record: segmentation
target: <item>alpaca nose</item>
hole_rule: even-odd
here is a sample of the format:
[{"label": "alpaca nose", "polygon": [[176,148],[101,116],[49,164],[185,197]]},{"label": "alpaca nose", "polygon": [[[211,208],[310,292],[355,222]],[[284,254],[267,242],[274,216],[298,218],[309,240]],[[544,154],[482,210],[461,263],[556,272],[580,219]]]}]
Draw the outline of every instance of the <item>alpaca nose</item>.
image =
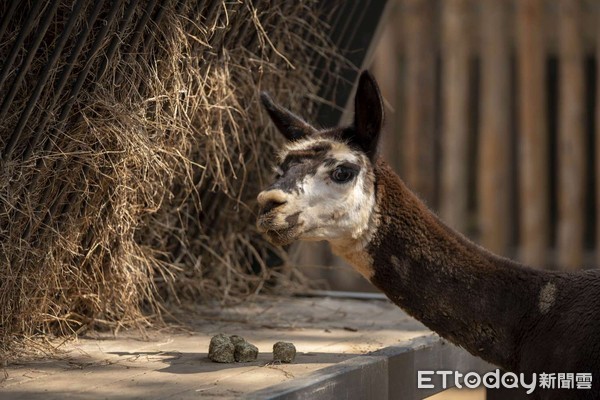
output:
[{"label": "alpaca nose", "polygon": [[265,214],[274,209],[283,205],[287,203],[286,195],[283,191],[279,190],[270,190],[259,193],[257,200],[260,207],[260,214]]}]

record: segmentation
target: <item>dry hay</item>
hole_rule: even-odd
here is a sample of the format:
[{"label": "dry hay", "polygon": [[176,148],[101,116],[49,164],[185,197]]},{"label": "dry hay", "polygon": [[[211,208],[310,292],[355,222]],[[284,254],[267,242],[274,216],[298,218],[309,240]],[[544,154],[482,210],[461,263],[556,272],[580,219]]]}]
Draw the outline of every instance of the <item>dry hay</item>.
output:
[{"label": "dry hay", "polygon": [[[223,2],[171,1],[152,8],[145,1],[119,2],[85,1],[57,63],[48,69],[53,50],[64,35],[74,2],[61,0],[19,87],[9,84],[17,80],[29,48],[39,33],[33,28],[0,89],[0,101],[15,92],[14,99],[0,115],[0,357],[6,359],[36,346],[29,338],[51,333],[67,335],[92,327],[146,326],[172,307],[199,300],[239,300],[263,289],[266,283],[275,288],[292,281],[293,271],[283,267],[267,267],[266,259],[281,256],[280,249],[270,248],[254,230],[254,198],[269,172],[275,135],[257,101],[259,90],[268,89],[292,108],[310,111],[317,91],[315,68],[310,66],[316,52],[328,52],[323,27],[314,10],[317,5],[309,0],[290,2]],[[6,60],[33,5],[26,1],[19,4],[0,42],[0,60]],[[49,77],[19,138],[11,137],[44,70]],[[87,30],[89,34],[70,72],[68,59]],[[56,1],[46,1],[34,24],[38,28]],[[99,16],[91,26],[86,20],[98,6]],[[6,14],[10,2],[3,3],[0,15]],[[81,90],[72,89],[81,75]],[[65,74],[64,91],[58,90]],[[149,16],[145,26],[139,27],[145,16]]]}]

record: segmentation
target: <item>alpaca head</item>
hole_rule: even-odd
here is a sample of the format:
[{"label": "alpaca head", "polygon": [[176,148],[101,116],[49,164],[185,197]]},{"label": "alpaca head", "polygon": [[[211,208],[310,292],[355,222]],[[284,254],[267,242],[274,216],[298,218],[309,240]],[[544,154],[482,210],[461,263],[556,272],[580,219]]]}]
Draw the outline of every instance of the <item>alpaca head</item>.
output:
[{"label": "alpaca head", "polygon": [[355,114],[353,125],[321,130],[315,128],[287,110],[273,103],[268,95],[262,94],[262,101],[276,127],[288,140],[280,154],[276,170],[277,175],[273,183],[257,196],[260,208],[257,225],[272,243],[282,245],[297,240],[327,240],[334,244],[340,244],[361,239],[368,233],[375,207],[374,166],[377,145],[383,121],[383,109],[381,97],[376,83],[370,72],[363,72],[360,77],[355,100]]}]

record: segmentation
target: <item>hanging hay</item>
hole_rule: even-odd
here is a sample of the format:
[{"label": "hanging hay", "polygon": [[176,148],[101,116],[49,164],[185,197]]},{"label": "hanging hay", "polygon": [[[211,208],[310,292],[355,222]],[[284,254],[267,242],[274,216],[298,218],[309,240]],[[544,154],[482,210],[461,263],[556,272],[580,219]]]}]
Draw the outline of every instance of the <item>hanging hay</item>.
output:
[{"label": "hanging hay", "polygon": [[0,358],[13,358],[24,342],[31,349],[31,337],[53,334],[69,335],[90,327],[144,326],[159,319],[162,312],[190,301],[238,301],[267,287],[275,289],[294,281],[293,271],[267,260],[282,257],[280,249],[270,247],[254,230],[254,198],[269,172],[275,136],[258,102],[259,90],[270,90],[288,106],[310,112],[317,89],[313,55],[328,53],[323,27],[312,1],[282,2],[113,1],[53,1],[41,2],[6,2],[0,6],[0,60],[4,60],[0,80]]}]

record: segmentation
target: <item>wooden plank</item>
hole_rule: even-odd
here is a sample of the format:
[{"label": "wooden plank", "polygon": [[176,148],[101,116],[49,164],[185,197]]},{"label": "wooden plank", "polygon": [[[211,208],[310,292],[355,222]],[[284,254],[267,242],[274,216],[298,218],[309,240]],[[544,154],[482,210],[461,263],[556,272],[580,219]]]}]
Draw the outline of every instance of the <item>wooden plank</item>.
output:
[{"label": "wooden plank", "polygon": [[584,75],[580,26],[581,22],[580,1],[562,0],[559,3],[559,68],[560,94],[559,115],[558,152],[559,171],[558,176],[558,230],[557,243],[559,264],[563,267],[572,270],[581,268],[583,253],[585,177],[585,140],[584,119],[585,115],[584,94]]},{"label": "wooden plank", "polygon": [[[400,79],[401,72],[399,62],[399,43],[401,35],[398,24],[386,23],[375,52],[373,66],[372,70],[379,84],[385,104],[385,132],[381,138],[382,142],[379,148],[381,156],[392,166],[396,172],[401,173],[401,164],[402,148],[400,138],[400,122],[401,108],[399,107]],[[399,7],[393,7],[390,12],[392,18],[400,18]]]},{"label": "wooden plank", "polygon": [[517,2],[517,15],[518,37],[517,43],[518,72],[519,154],[519,235],[520,259],[531,266],[542,266],[545,262],[545,255],[548,246],[549,230],[548,173],[548,144],[546,120],[545,55],[542,27],[543,19],[543,0],[522,0]]},{"label": "wooden plank", "polygon": [[480,138],[480,147],[478,161],[478,218],[481,237],[480,241],[483,246],[500,254],[506,254],[509,237],[510,211],[510,133],[511,112],[510,83],[510,55],[507,14],[509,4],[508,0],[486,0],[481,3],[481,95],[480,99],[481,115],[479,130]]},{"label": "wooden plank", "polygon": [[435,128],[435,51],[433,39],[434,24],[433,19],[434,8],[431,0],[404,0],[402,4],[403,8],[403,19],[402,23],[405,29],[406,59],[405,91],[404,100],[405,110],[403,134],[404,152],[404,178],[409,187],[419,195],[429,206],[435,207],[435,189],[436,157],[434,132]]},{"label": "wooden plank", "polygon": [[440,213],[441,217],[448,225],[461,232],[465,232],[467,219],[468,179],[468,137],[469,127],[468,108],[469,86],[469,28],[468,7],[470,3],[468,0],[447,0],[442,5],[442,42],[441,46],[442,62],[442,93],[443,123],[441,143],[441,172]]},{"label": "wooden plank", "polygon": [[294,400],[311,399],[315,400],[360,399],[391,399],[388,389],[387,361],[386,357],[364,356],[354,358],[316,372],[305,378],[291,381],[246,395],[242,399],[249,400]]},{"label": "wooden plank", "polygon": [[[418,371],[429,371],[446,370],[466,372],[476,372],[482,375],[486,372],[493,370],[493,366],[469,354],[465,351],[433,335],[414,339],[405,344],[387,347],[368,356],[354,358],[316,372],[306,377],[290,381],[252,393],[243,398],[250,400],[260,399],[279,400],[314,399],[324,400],[335,399],[422,399],[439,392],[443,387],[441,375],[433,375],[430,383],[435,387],[431,389],[420,389],[416,387],[415,382]],[[453,387],[454,382],[447,380],[447,387]]]}]

